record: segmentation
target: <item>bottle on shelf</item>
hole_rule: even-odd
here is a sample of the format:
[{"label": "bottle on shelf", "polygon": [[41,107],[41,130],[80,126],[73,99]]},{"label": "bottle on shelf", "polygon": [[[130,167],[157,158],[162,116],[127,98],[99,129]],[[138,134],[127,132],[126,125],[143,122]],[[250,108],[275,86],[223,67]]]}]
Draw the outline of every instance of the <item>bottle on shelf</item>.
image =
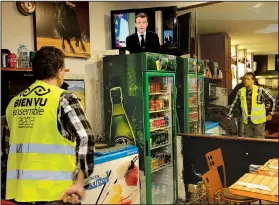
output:
[{"label": "bottle on shelf", "polygon": [[20,43],[18,50],[18,67],[21,68],[28,68],[30,67],[29,60],[29,53],[27,48],[26,45],[21,45]]}]

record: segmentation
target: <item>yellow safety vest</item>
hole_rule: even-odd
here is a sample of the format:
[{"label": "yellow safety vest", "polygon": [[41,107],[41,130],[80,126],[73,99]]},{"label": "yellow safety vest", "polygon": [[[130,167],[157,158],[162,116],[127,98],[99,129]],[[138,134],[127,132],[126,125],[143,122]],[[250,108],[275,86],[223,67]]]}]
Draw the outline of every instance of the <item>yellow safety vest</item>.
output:
[{"label": "yellow safety vest", "polygon": [[36,81],[35,83],[11,100],[6,111],[7,120],[10,131],[10,146],[8,158],[7,171],[6,200],[13,199],[18,202],[54,201],[59,200],[60,196],[65,189],[73,184],[72,179],[72,174],[76,165],[76,159],[75,148],[76,142],[72,142],[63,137],[59,132],[57,125],[57,113],[60,96],[65,90],[47,84],[42,81]]},{"label": "yellow safety vest", "polygon": [[258,104],[257,102],[258,90],[258,86],[254,85],[253,87],[252,94],[252,98],[251,113],[249,116],[248,113],[247,103],[246,96],[246,88],[244,87],[240,89],[240,96],[243,119],[243,121],[246,125],[248,122],[248,117],[250,117],[252,122],[255,124],[258,124],[266,122],[266,113],[265,104]]}]

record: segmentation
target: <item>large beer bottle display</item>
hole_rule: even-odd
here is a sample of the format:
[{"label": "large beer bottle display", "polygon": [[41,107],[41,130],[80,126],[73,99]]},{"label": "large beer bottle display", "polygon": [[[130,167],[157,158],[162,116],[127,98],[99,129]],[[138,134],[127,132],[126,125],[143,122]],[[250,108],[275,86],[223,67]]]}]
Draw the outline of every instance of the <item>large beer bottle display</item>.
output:
[{"label": "large beer bottle display", "polygon": [[112,107],[111,124],[110,129],[110,133],[109,138],[118,144],[136,144],[134,134],[128,118],[125,111],[123,104],[123,98],[122,91],[121,87],[115,87],[110,89],[110,96]]},{"label": "large beer bottle display", "polygon": [[176,202],[177,196],[177,181],[176,146],[175,142],[176,130],[176,125],[175,121],[176,117],[175,106],[176,102],[175,81],[175,72],[177,65],[176,57],[164,54],[146,53],[139,53],[130,55],[108,56],[103,58],[104,98],[105,127],[107,144],[135,144],[139,149],[139,169],[141,197],[141,203],[152,204],[172,204]]}]

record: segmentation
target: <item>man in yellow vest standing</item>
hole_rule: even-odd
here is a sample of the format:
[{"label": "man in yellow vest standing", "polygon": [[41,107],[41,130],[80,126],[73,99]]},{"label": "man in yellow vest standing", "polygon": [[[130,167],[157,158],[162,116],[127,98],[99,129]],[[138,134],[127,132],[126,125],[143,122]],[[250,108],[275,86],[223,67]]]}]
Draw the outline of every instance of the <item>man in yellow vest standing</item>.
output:
[{"label": "man in yellow vest standing", "polygon": [[88,177],[93,171],[94,147],[94,137],[89,123],[79,101],[76,96],[60,88],[63,82],[65,69],[64,59],[65,57],[62,51],[54,47],[48,46],[40,49],[35,55],[32,61],[32,67],[34,76],[37,80],[28,88],[12,99],[9,104],[6,111],[5,140],[6,144],[4,153],[7,157],[7,168],[6,199],[11,200],[17,203],[45,204],[52,203],[69,203],[73,204],[80,203],[85,195],[84,184],[84,178]]},{"label": "man in yellow vest standing", "polygon": [[[232,119],[232,114],[234,109],[241,107],[242,111],[244,127],[244,136],[249,137],[256,137],[263,138],[265,135],[265,124],[266,120],[271,120],[275,112],[276,101],[264,88],[256,86],[255,83],[256,78],[254,73],[248,72],[243,76],[244,87],[239,90],[235,99],[231,105],[228,114],[228,118]],[[269,103],[272,104],[272,109],[270,113],[266,116],[266,108],[265,103]]]}]

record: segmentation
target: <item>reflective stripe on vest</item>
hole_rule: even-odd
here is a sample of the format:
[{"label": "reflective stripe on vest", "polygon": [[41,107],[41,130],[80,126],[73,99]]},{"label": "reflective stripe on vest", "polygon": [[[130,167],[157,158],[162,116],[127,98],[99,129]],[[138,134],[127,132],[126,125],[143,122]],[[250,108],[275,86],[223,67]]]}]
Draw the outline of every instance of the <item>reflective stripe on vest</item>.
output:
[{"label": "reflective stripe on vest", "polygon": [[72,172],[51,171],[43,171],[25,170],[9,170],[11,171],[7,171],[7,179],[11,179],[28,180],[67,180],[71,179],[72,175]]},{"label": "reflective stripe on vest", "polygon": [[[266,117],[266,114],[265,113],[260,115],[254,116],[253,115],[253,119],[258,120],[256,119],[260,119]],[[243,116],[247,121],[247,118],[250,116]]]},{"label": "reflective stripe on vest", "polygon": [[65,154],[75,156],[75,148],[71,146],[61,145],[42,144],[14,144],[10,146],[10,150],[9,152],[10,154],[17,153],[34,153],[53,154]]}]

